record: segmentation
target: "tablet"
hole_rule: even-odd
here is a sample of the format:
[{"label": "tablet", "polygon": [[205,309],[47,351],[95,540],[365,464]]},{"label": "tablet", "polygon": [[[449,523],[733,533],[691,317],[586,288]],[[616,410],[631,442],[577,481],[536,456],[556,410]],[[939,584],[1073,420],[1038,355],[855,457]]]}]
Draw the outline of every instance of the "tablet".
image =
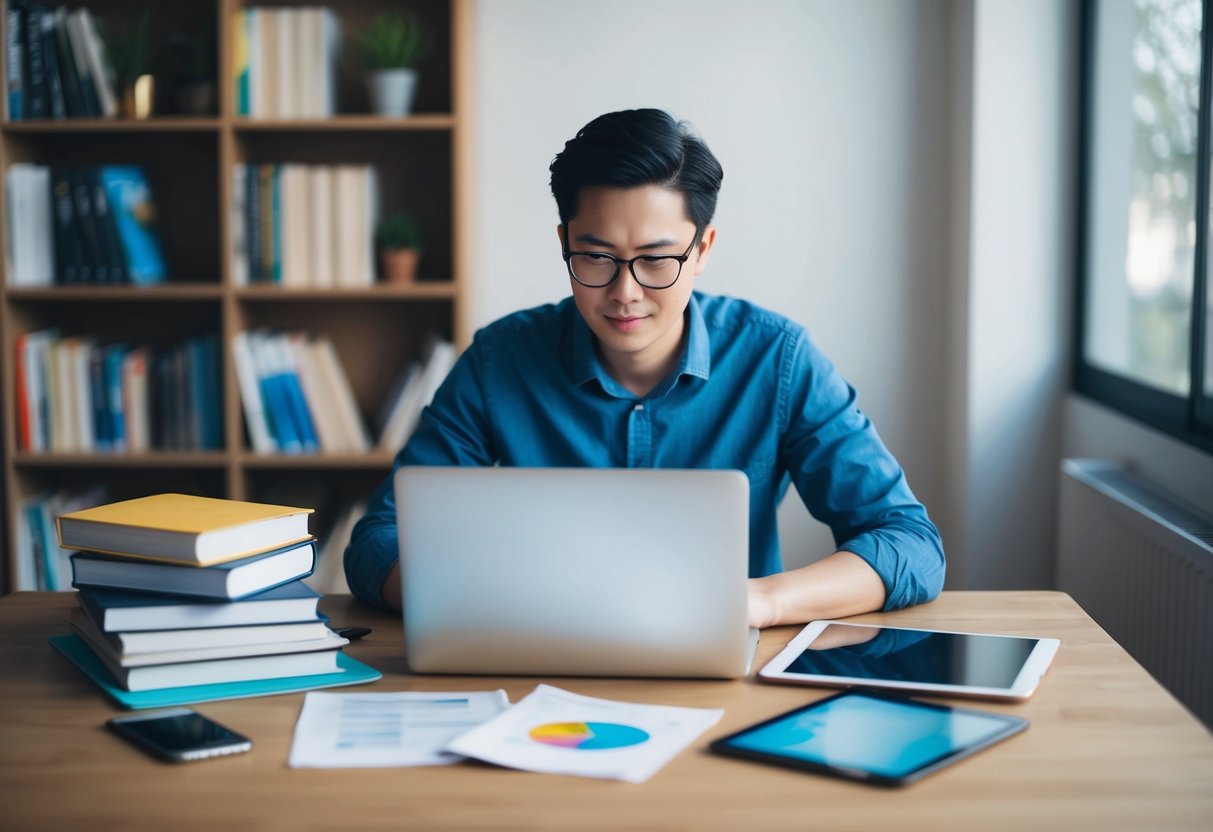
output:
[{"label": "tablet", "polygon": [[1019,717],[927,703],[872,691],[847,691],[788,712],[712,742],[708,748],[716,753],[885,786],[906,785],[1028,728],[1028,721]]},{"label": "tablet", "polygon": [[808,623],[777,656],[759,671],[759,679],[772,682],[834,686],[856,686],[956,696],[1021,701],[1033,695],[1061,643],[1056,639],[930,630],[819,620]]}]

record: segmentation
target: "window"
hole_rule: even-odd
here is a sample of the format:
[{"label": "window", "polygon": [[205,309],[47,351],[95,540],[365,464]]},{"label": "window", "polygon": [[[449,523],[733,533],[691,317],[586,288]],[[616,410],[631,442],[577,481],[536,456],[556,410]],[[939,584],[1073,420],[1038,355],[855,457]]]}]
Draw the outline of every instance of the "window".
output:
[{"label": "window", "polygon": [[1213,0],[1088,0],[1084,5],[1083,105],[1080,177],[1080,263],[1075,385],[1077,390],[1199,447],[1213,451],[1213,310],[1208,293],[1210,113],[1210,42],[1203,25],[1213,12]]}]

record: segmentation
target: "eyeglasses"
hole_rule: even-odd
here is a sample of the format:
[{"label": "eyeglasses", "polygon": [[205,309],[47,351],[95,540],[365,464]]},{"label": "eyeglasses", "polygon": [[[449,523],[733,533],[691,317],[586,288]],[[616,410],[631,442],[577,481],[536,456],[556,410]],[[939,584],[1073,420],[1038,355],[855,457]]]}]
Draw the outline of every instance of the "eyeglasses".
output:
[{"label": "eyeglasses", "polygon": [[585,251],[565,251],[563,255],[571,277],[581,285],[591,288],[600,288],[611,284],[618,277],[621,265],[626,265],[639,285],[651,289],[667,289],[678,280],[683,265],[689,257],[691,251],[700,240],[697,234],[683,254],[642,255],[629,259],[622,259],[605,252]]}]

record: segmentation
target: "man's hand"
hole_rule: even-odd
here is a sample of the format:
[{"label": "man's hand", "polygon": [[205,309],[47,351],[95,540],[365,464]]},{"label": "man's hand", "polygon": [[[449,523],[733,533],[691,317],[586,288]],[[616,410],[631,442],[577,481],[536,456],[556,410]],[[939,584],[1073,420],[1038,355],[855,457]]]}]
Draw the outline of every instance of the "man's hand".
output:
[{"label": "man's hand", "polygon": [[747,581],[749,626],[761,628],[782,624],[799,624],[818,619],[833,619],[879,610],[884,606],[886,590],[880,576],[858,555],[845,551],[839,551],[798,569]]}]

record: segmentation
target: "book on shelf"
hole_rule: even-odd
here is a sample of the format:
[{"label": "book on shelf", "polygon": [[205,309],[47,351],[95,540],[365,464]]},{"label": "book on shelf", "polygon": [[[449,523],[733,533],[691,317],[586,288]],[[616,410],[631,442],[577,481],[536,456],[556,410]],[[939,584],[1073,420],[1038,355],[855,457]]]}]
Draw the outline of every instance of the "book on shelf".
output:
[{"label": "book on shelf", "polygon": [[73,573],[72,585],[76,587],[86,586],[227,600],[236,600],[312,574],[316,561],[316,540],[308,540],[245,558],[214,564],[207,568],[86,551],[75,552],[70,557]]},{"label": "book on shelf", "polygon": [[62,336],[56,328],[19,334],[15,340],[16,373],[15,378],[19,447],[29,451],[104,453],[158,449],[175,450],[215,450],[223,447],[222,399],[219,383],[222,367],[217,333],[202,334],[155,352],[144,346],[133,348],[121,343],[102,344],[90,336]]},{"label": "book on shelf", "polygon": [[57,522],[60,544],[70,548],[204,565],[233,560],[308,539],[308,519],[311,509],[171,493],[163,493],[112,503],[59,516]]},{"label": "book on shelf", "polygon": [[69,12],[66,7],[51,8],[46,5],[12,3],[7,10],[5,39],[7,58],[9,120],[114,116],[118,111],[112,80],[113,72],[93,15],[88,8],[79,8]]},{"label": "book on shelf", "polygon": [[256,330],[236,334],[233,351],[245,420],[253,450],[259,453],[364,452],[370,448],[370,441],[351,388],[331,341],[325,336],[313,338],[303,333]]},{"label": "book on shelf", "polygon": [[234,13],[232,24],[233,58],[232,84],[237,115],[259,118],[293,119],[298,118],[328,118],[335,114],[335,85],[341,38],[339,19],[330,8],[247,7]]},{"label": "book on shelf", "polygon": [[80,588],[78,592],[81,604],[93,621],[105,632],[126,632],[292,623],[318,620],[317,605],[320,596],[301,581],[294,581],[236,601],[206,600],[106,589]]},{"label": "book on shelf", "polygon": [[374,233],[380,212],[379,175],[373,165],[309,165],[290,163],[284,164],[235,165],[232,176],[233,192],[230,210],[233,230],[233,277],[237,285],[270,284],[291,288],[368,288],[375,283]]},{"label": "book on shelf", "polygon": [[156,226],[156,211],[152,191],[142,168],[134,165],[109,165],[99,168],[98,173],[108,201],[111,214],[125,253],[127,278],[135,285],[150,285],[160,283],[166,279],[167,271]]},{"label": "book on shelf", "polygon": [[[128,668],[210,661],[214,660],[335,650],[350,643],[323,624],[313,637],[305,639],[258,641],[256,634],[243,641],[233,641],[227,644],[192,648],[172,648],[156,651],[127,652],[123,649],[121,639],[100,629],[84,610],[78,608],[73,611],[70,627],[89,647],[111,667]],[[234,628],[244,631],[254,630],[258,628]],[[215,628],[220,632],[230,628]]]},{"label": "book on shelf", "polygon": [[422,414],[454,365],[456,352],[453,344],[443,339],[430,337],[424,360],[406,367],[388,399],[380,418],[380,432],[377,446],[381,451],[397,452],[402,448],[415,430]]},{"label": "book on shelf", "polygon": [[52,210],[50,169],[46,166],[26,163],[15,163],[10,165],[5,178],[5,184],[8,208],[6,218],[6,271],[8,284],[12,286],[41,287],[52,285],[55,280],[54,237],[54,217]]},{"label": "book on shelf", "polygon": [[73,550],[60,545],[54,530],[55,518],[59,514],[98,505],[107,501],[107,491],[102,485],[89,488],[68,490],[50,490],[36,493],[18,501],[14,523],[16,527],[16,550],[15,554],[16,590],[60,591],[71,589],[71,571],[70,556]]}]

